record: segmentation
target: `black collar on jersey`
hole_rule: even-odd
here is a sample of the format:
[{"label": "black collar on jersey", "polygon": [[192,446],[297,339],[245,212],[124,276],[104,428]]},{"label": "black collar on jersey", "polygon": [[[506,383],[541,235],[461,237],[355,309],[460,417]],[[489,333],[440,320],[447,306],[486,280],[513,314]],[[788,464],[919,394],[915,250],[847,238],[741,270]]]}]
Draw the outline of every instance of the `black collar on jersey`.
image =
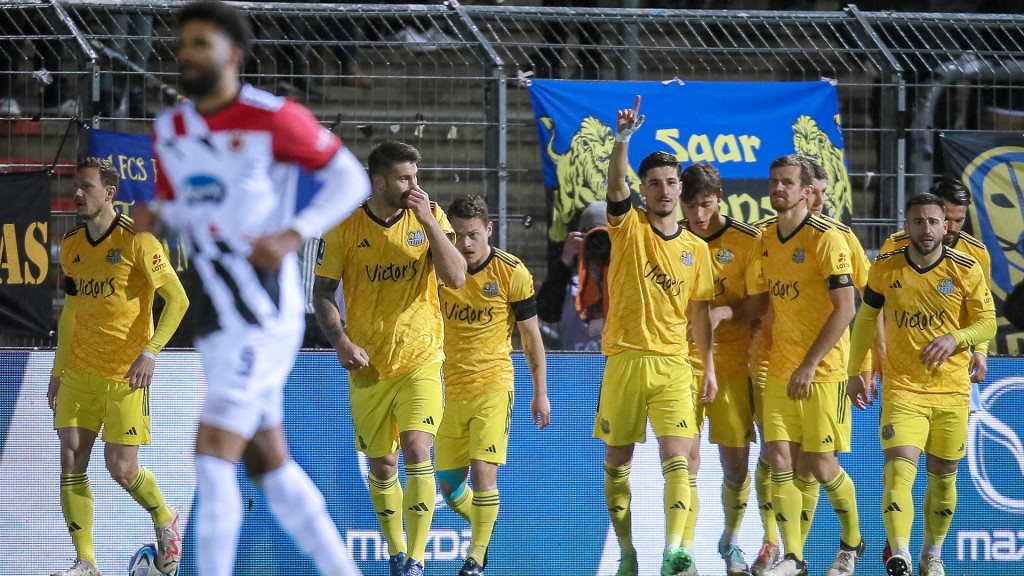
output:
[{"label": "black collar on jersey", "polygon": [[920,275],[922,275],[930,271],[939,265],[947,256],[947,250],[945,245],[941,245],[942,254],[940,256],[935,262],[923,268],[918,267],[911,259],[909,254],[910,250],[909,244],[904,251],[906,260],[912,269]]},{"label": "black collar on jersey", "polygon": [[776,221],[777,235],[779,242],[783,244],[797,235],[799,232],[810,219],[812,217],[812,213],[808,211],[805,217],[792,232],[787,238],[783,238],[780,227],[778,221]]},{"label": "black collar on jersey", "polygon": [[467,270],[468,274],[473,275],[485,269],[490,262],[493,258],[495,254],[494,248],[489,246],[489,254],[479,266]]},{"label": "black collar on jersey", "polygon": [[362,207],[371,220],[385,228],[389,228],[398,223],[406,214],[407,210],[403,208],[399,214],[390,220],[386,221],[381,219],[374,214],[370,209],[367,202],[363,202]]},{"label": "black collar on jersey", "polygon": [[725,223],[722,228],[712,234],[708,237],[703,237],[698,234],[691,228],[687,227],[689,230],[707,243],[709,243],[717,239],[725,233],[729,229],[732,224],[733,220],[730,216],[724,216],[725,220]]},{"label": "black collar on jersey", "polygon": [[663,241],[669,241],[674,239],[679,236],[684,228],[682,224],[678,223],[676,232],[670,235],[667,235],[663,233],[658,229],[648,220],[649,225],[656,235],[660,237]]},{"label": "black collar on jersey", "polygon": [[85,227],[86,238],[90,245],[94,247],[103,242],[114,230],[120,223],[122,216],[118,213],[113,220],[110,226],[98,239],[94,240],[90,237],[88,226]]}]

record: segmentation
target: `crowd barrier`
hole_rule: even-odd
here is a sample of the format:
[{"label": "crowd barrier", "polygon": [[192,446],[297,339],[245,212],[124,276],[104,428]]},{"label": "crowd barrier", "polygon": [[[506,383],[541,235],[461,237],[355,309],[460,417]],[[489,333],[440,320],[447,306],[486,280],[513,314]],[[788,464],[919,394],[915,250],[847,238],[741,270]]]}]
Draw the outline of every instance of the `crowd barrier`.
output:
[{"label": "crowd barrier", "polygon": [[[549,354],[547,367],[553,424],[542,432],[535,429],[529,415],[531,388],[524,359],[516,354],[517,388],[508,463],[499,473],[502,505],[490,552],[489,576],[610,575],[616,570],[618,551],[603,502],[602,444],[590,436],[604,358],[598,355]],[[980,388],[980,410],[971,416],[968,455],[960,465],[958,508],[943,552],[948,575],[1018,575],[1024,562],[1024,431],[1024,358],[991,358],[988,379]],[[60,513],[58,445],[45,395],[53,351],[0,350],[0,551],[0,575],[39,575],[66,566],[74,553]],[[355,449],[345,375],[331,352],[302,352],[285,392],[285,423],[292,453],[325,495],[330,512],[365,575],[386,574],[387,551],[366,490],[367,461]],[[179,576],[195,575],[192,508],[194,503],[193,437],[205,387],[198,355],[187,350],[162,353],[152,389],[153,444],[141,450],[141,462],[155,473],[169,502],[181,511],[186,550]],[[97,558],[104,575],[123,574],[132,551],[154,538],[148,517],[103,469],[102,444],[98,442],[89,471],[94,494]],[[879,558],[885,540],[881,514],[882,458],[877,432],[879,406],[854,414],[853,452],[840,456],[843,465],[856,482],[862,530],[869,546],[857,574],[885,574]],[[316,575],[313,564],[302,556],[272,518],[263,496],[239,471],[245,514],[235,574],[250,576]],[[649,430],[647,443],[637,448],[632,471],[634,529],[642,574],[657,574],[663,542],[662,481],[656,442]],[[724,568],[714,549],[724,521],[719,500],[721,472],[715,447],[704,442],[698,487],[702,501],[694,554],[701,574],[721,574]],[[428,574],[456,574],[469,545],[469,526],[438,498],[425,560]],[[812,574],[825,572],[839,542],[839,525],[826,497],[822,497],[806,551]],[[753,489],[739,539],[749,558],[755,554],[762,538]],[[915,487],[915,500],[920,503],[924,487],[923,467]],[[921,541],[921,513],[916,514],[914,552]]]}]

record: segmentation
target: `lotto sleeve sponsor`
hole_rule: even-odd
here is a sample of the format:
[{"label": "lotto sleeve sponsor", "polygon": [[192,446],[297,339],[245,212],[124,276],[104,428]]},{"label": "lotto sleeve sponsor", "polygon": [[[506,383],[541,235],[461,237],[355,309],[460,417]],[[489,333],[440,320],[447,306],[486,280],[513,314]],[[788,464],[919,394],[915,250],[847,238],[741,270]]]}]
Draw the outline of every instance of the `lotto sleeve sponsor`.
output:
[{"label": "lotto sleeve sponsor", "polygon": [[138,261],[150,283],[155,288],[159,288],[176,278],[176,274],[161,244],[151,233],[141,233],[136,236],[136,245],[138,252]]},{"label": "lotto sleeve sponsor", "polygon": [[823,276],[827,277],[832,276],[849,275],[853,273],[852,253],[848,244],[837,229],[829,229],[823,233],[817,244],[817,258]]},{"label": "lotto sleeve sponsor", "polygon": [[512,272],[510,282],[509,301],[512,303],[524,301],[535,296],[535,290],[532,276],[525,266],[521,264],[514,268]]},{"label": "lotto sleeve sponsor", "polygon": [[972,322],[981,319],[995,318],[995,312],[993,298],[980,265],[976,264],[969,269],[964,280],[966,306]]}]

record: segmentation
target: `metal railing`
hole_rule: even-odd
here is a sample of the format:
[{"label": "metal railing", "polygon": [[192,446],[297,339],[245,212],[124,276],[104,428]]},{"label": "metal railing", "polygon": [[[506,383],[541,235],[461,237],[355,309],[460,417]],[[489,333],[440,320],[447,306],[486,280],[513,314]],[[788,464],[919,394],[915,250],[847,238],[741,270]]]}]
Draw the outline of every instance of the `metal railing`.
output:
[{"label": "metal railing", "polygon": [[[772,81],[832,79],[837,83],[845,146],[854,194],[854,225],[868,249],[877,248],[898,225],[904,195],[927,188],[939,169],[933,156],[935,132],[945,129],[990,129],[1017,125],[1024,100],[1024,16],[863,12],[852,6],[833,12],[725,11],[556,8],[520,6],[400,5],[270,2],[236,2],[249,15],[256,39],[244,76],[255,85],[297,98],[362,158],[383,138],[405,139],[423,151],[422,186],[444,205],[459,193],[485,193],[498,223],[497,243],[522,256],[540,283],[551,249],[545,236],[552,191],[544,189],[536,128],[525,86],[534,78]],[[54,239],[75,219],[65,208],[70,198],[68,179],[75,157],[87,151],[86,130],[96,127],[148,134],[152,114],[176,99],[175,14],[184,2],[145,0],[0,0],[0,78],[0,116],[10,113],[9,99],[16,101],[25,122],[0,121],[0,170],[53,169],[55,211],[50,233]],[[60,151],[61,136],[74,127]]]}]

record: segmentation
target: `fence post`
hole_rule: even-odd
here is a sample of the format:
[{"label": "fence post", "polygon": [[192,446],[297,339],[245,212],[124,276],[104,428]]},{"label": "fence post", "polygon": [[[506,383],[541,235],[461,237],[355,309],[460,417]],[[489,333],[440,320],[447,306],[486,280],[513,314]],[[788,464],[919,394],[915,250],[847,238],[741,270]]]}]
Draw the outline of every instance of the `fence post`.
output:
[{"label": "fence post", "polygon": [[[80,109],[79,113],[80,117],[97,110],[100,97],[100,67],[97,55],[81,31],[67,12],[59,0],[49,0],[58,18],[69,30],[88,61],[89,77],[85,82],[90,85],[87,93],[91,96],[87,102],[79,102]],[[99,116],[91,113],[91,125],[94,129],[99,127]]]}]

